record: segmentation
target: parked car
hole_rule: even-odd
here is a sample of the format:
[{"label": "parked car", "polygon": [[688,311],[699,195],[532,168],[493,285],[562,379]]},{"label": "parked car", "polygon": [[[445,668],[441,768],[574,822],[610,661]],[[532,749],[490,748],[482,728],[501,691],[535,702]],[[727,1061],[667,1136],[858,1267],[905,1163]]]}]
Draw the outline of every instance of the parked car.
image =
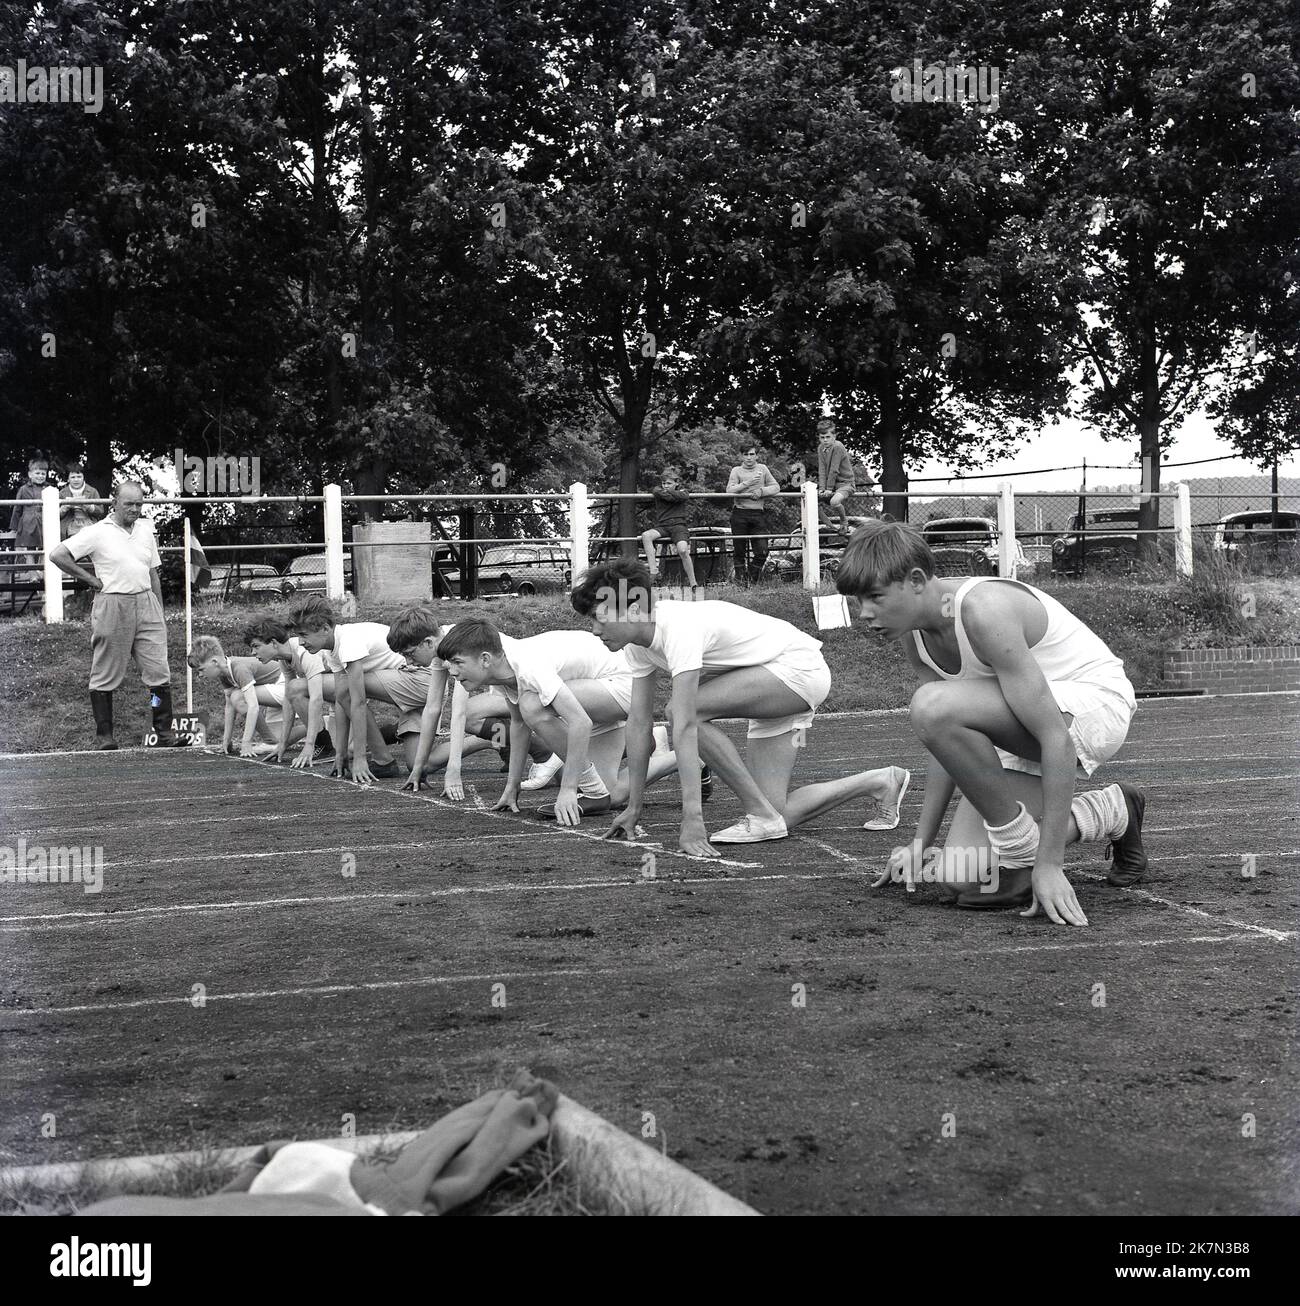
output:
[{"label": "parked car", "polygon": [[[484,546],[480,555],[478,573],[480,590],[485,594],[516,594],[525,596],[537,593],[558,591],[569,587],[571,580],[570,556],[566,547],[560,544],[521,542],[517,544]],[[459,567],[441,573],[452,588],[460,584]]]},{"label": "parked car", "polygon": [[[922,534],[935,557],[937,576],[997,575],[999,571],[999,531],[993,519],[985,517],[937,518],[923,525]],[[1017,540],[1013,560],[1013,576],[1030,570],[1029,559]]]},{"label": "parked car", "polygon": [[[788,583],[801,582],[803,573],[803,530],[797,530],[786,536],[774,536],[769,543],[769,552],[763,575]],[[847,533],[823,521],[819,526],[819,551],[821,576],[825,580],[831,580],[838,570],[839,564],[850,537],[862,524],[877,519],[863,516],[849,516]]]},{"label": "parked car", "polygon": [[1131,570],[1137,557],[1139,511],[1135,509],[1095,511],[1086,515],[1086,523],[1081,523],[1078,512],[1071,518],[1069,533],[1053,541],[1051,572],[1053,576],[1079,576],[1090,570],[1113,572]]},{"label": "parked car", "polygon": [[1232,514],[1216,525],[1212,547],[1232,557],[1247,554],[1256,549],[1295,548],[1300,538],[1300,513],[1280,510],[1276,515],[1276,528],[1271,510],[1254,510]]},{"label": "parked car", "polygon": [[[294,559],[280,581],[279,592],[285,598],[300,592],[315,592],[324,593],[326,588],[326,554],[316,554],[302,555]],[[351,589],[353,580],[352,555],[345,552],[343,557],[345,589]]]},{"label": "parked car", "polygon": [[[236,563],[213,569],[213,575],[207,588],[209,592],[219,594],[222,599],[267,597],[282,594],[283,577],[275,567],[268,564]],[[218,578],[218,570],[223,574]]]}]

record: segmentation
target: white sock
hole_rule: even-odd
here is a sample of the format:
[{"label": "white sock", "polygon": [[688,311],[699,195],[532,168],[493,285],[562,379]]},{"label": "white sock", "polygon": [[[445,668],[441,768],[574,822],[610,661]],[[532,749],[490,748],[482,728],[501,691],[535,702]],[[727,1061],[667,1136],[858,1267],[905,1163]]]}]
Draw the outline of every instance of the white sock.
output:
[{"label": "white sock", "polygon": [[991,826],[984,822],[992,849],[1000,866],[1007,869],[1033,865],[1039,842],[1039,827],[1022,802],[1018,804],[1018,814],[1012,821],[1002,826]]},{"label": "white sock", "polygon": [[657,725],[653,727],[654,754],[668,751],[669,745],[668,732],[666,726],[661,725]]},{"label": "white sock", "polygon": [[594,798],[609,797],[609,790],[601,778],[593,763],[589,762],[579,778],[578,787],[580,795]]},{"label": "white sock", "polygon": [[1071,803],[1071,813],[1079,830],[1081,841],[1088,842],[1110,840],[1122,836],[1128,828],[1128,814],[1127,805],[1118,784],[1113,784],[1104,789],[1078,794]]}]

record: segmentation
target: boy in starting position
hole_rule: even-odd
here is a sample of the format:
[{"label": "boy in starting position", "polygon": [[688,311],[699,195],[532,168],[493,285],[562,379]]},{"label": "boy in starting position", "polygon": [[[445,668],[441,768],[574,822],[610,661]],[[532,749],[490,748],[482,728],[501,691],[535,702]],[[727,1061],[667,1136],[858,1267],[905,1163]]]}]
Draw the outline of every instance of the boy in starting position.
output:
[{"label": "boy in starting position", "polygon": [[[437,655],[447,663],[451,675],[468,687],[500,685],[510,711],[510,769],[506,786],[495,807],[516,811],[529,732],[565,761],[556,803],[538,809],[537,816],[577,826],[583,816],[607,811],[625,797],[627,784],[618,777],[624,746],[624,728],[632,695],[632,678],[627,662],[583,631],[551,631],[521,640],[502,635],[490,621],[477,620],[458,623],[438,645]],[[659,753],[654,760],[654,778],[670,773],[677,765],[672,753]]]},{"label": "boy in starting position", "polygon": [[[259,618],[245,626],[241,636],[254,657],[264,662],[279,662],[285,678],[285,706],[275,761],[282,764],[291,742],[301,739],[302,748],[291,764],[294,769],[309,769],[314,763],[332,759],[334,751],[330,742],[316,743],[321,732],[326,726],[326,709],[322,689],[326,669],[322,657],[307,650],[297,636],[292,636],[281,622],[273,618]],[[296,721],[302,725],[302,733],[297,732]]]},{"label": "boy in starting position", "polygon": [[379,778],[394,778],[401,774],[401,765],[394,757],[367,703],[371,699],[390,703],[400,710],[397,733],[408,769],[413,760],[430,679],[429,668],[408,665],[388,644],[389,626],[373,622],[340,622],[335,608],[324,596],[312,593],[291,606],[286,624],[300,635],[304,649],[322,655],[329,674],[321,677],[323,698],[334,703],[334,730],[335,760],[331,774],[365,785]]},{"label": "boy in starting position", "polygon": [[[1063,869],[1065,846],[1076,841],[1108,841],[1112,867],[1107,880],[1121,887],[1139,882],[1148,864],[1141,837],[1145,799],[1135,787],[1122,783],[1074,795],[1076,766],[1089,776],[1118,750],[1126,737],[1136,697],[1121,663],[1100,638],[1053,598],[1022,582],[992,577],[938,578],[930,549],[917,529],[901,523],[872,523],[857,530],[846,549],[835,581],[840,592],[860,602],[861,620],[888,638],[899,640],[922,682],[910,701],[911,724],[931,755],[924,799],[913,842],[895,849],[876,886],[891,878],[914,882],[957,788],[963,794],[942,852],[941,879],[950,886],[966,885],[956,904],[973,908],[1024,906],[1029,917],[1043,910],[1054,923],[1088,924]],[[971,857],[998,872],[991,894],[968,884]]]},{"label": "boy in starting position", "polygon": [[[224,692],[225,706],[222,752],[230,751],[236,721],[242,717],[243,725],[239,755],[245,757],[260,756],[255,742],[259,735],[268,742],[261,752],[268,752],[274,746],[275,732],[279,731],[284,713],[285,683],[280,663],[254,657],[228,657],[218,638],[202,635],[194,639],[188,659],[189,665],[205,680],[220,685]],[[296,737],[301,738],[303,732],[298,729]]]},{"label": "boy in starting position", "polygon": [[[719,857],[704,828],[698,762],[702,758],[744,803],[744,819],[713,836],[712,843],[748,843],[785,838],[789,828],[811,820],[850,800],[869,799],[879,814],[865,824],[868,829],[894,829],[911,773],[899,767],[885,767],[789,792],[794,765],[816,710],[830,690],[831,678],[818,641],[788,623],[724,601],[653,601],[649,573],[639,562],[620,560],[589,569],[570,597],[606,648],[626,651],[634,682],[627,732],[629,792],[627,808],[610,829],[613,838],[635,834],[650,757],[656,673],[666,670],[673,680],[669,722],[681,780],[683,814],[679,847],[696,856]],[[749,717],[747,765],[715,719]]]},{"label": "boy in starting position", "polygon": [[[452,623],[440,623],[436,611],[421,604],[401,612],[389,628],[388,645],[412,664],[430,669],[428,694],[422,711],[419,737],[408,778],[402,787],[417,793],[428,774],[444,768],[444,797],[458,802],[464,798],[461,770],[462,757],[486,749],[497,749],[509,761],[508,729],[509,707],[504,696],[491,687],[471,696],[459,680],[449,680],[445,664],[438,660],[438,644],[453,628]],[[453,685],[449,741],[434,746],[438,725],[443,713],[447,684]],[[548,761],[551,751],[538,740],[529,740],[529,755],[533,767]]]}]

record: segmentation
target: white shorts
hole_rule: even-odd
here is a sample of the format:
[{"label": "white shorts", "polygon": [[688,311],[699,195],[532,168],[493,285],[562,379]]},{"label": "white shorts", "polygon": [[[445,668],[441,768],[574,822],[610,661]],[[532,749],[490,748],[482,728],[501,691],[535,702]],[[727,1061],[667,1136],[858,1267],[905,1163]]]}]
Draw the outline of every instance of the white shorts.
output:
[{"label": "white shorts", "polygon": [[828,665],[819,650],[795,649],[788,651],[763,667],[808,703],[808,710],[785,717],[770,719],[749,719],[747,738],[754,739],[780,736],[796,729],[808,729],[813,722],[815,711],[828,696],[831,686],[831,675]]},{"label": "white shorts", "polygon": [[[1048,683],[1060,710],[1073,716],[1068,732],[1075,747],[1080,771],[1089,777],[1103,763],[1117,752],[1126,738],[1135,704],[1131,685],[1104,685],[1082,681],[1057,681]],[[1003,749],[997,749],[1003,769],[1041,775],[1041,763],[1019,757]]]},{"label": "white shorts", "polygon": [[374,678],[384,689],[400,713],[396,731],[398,737],[411,733],[418,733],[421,729],[423,709],[426,704],[432,670],[427,667],[419,667],[408,663],[399,668],[384,669],[366,673]]}]

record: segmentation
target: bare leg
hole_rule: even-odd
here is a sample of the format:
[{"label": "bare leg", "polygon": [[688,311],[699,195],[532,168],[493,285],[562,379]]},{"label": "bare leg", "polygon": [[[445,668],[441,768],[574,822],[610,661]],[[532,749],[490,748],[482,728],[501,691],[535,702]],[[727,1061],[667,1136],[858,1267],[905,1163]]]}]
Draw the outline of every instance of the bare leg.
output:
[{"label": "bare leg", "polygon": [[698,585],[692,559],[690,553],[689,541],[682,541],[675,546],[680,559],[687,582],[693,589]]},{"label": "bare leg", "polygon": [[751,739],[747,747],[749,767],[772,806],[783,815],[789,828],[811,821],[848,802],[858,799],[886,799],[895,792],[892,766],[859,773],[840,779],[808,785],[789,793],[788,787],[800,749],[795,747],[793,731],[779,736]]}]

